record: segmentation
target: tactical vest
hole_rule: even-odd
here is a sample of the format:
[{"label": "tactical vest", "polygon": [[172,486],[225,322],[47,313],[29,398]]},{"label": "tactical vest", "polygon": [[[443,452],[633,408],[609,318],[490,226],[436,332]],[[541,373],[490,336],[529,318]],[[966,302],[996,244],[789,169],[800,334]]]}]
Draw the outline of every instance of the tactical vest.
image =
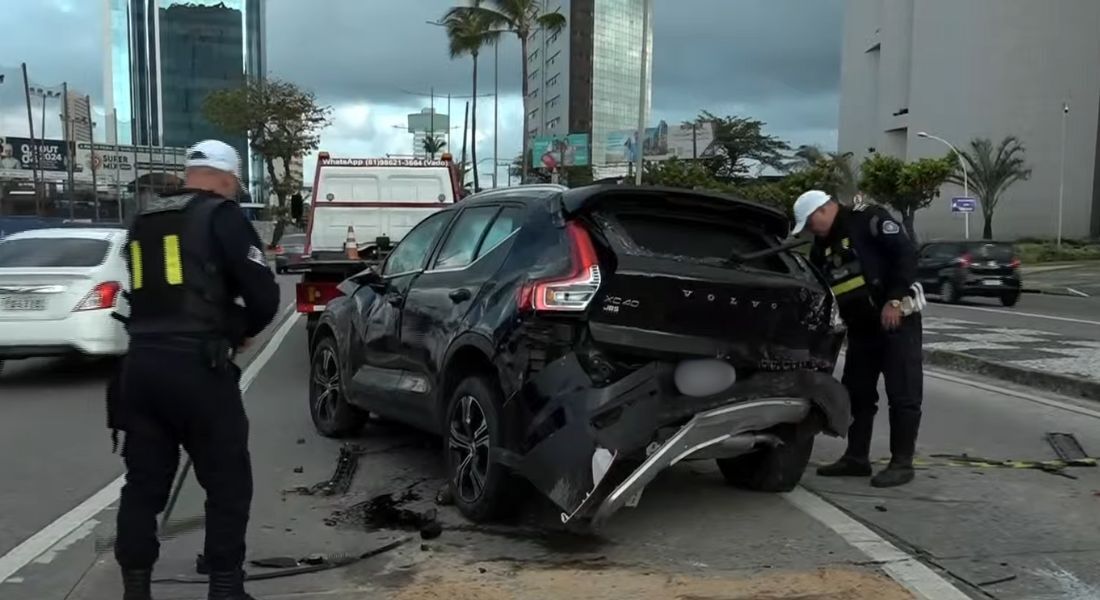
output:
[{"label": "tactical vest", "polygon": [[849,237],[845,236],[824,249],[825,265],[825,273],[833,293],[837,300],[842,317],[847,322],[864,315],[874,307],[872,288],[868,283],[860,258]]},{"label": "tactical vest", "polygon": [[153,198],[135,220],[129,232],[127,255],[131,275],[130,312],[126,330],[131,334],[192,334],[222,336],[228,333],[229,312],[232,305],[212,237],[212,216],[215,209],[227,200],[209,196],[187,193],[179,195]]}]

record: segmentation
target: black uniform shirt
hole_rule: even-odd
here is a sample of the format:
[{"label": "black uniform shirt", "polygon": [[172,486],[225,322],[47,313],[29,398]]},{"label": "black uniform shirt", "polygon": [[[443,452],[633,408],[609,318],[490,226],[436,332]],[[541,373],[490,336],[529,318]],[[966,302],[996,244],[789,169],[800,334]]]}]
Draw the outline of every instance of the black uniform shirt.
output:
[{"label": "black uniform shirt", "polygon": [[279,288],[262,248],[262,244],[255,229],[235,203],[224,203],[213,212],[213,237],[219,248],[228,289],[231,296],[239,297],[245,302],[242,310],[243,330],[237,333],[242,337],[254,337],[273,321],[279,307]]}]

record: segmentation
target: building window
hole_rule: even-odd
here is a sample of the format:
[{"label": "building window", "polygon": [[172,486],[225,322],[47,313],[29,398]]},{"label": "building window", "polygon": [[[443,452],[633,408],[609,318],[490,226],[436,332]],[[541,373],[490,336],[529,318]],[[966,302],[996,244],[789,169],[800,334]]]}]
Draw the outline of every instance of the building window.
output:
[{"label": "building window", "polygon": [[556,74],[550,78],[547,82],[548,87],[557,85],[560,75],[561,74]]},{"label": "building window", "polygon": [[528,77],[530,80],[534,80],[538,77],[539,71],[538,69],[534,69],[529,73]]},{"label": "building window", "polygon": [[539,109],[535,108],[535,109],[531,110],[528,115],[530,119],[534,119],[537,117]]},{"label": "building window", "polygon": [[547,124],[547,129],[556,129],[558,125],[562,122],[560,117],[556,117],[549,120]]},{"label": "building window", "polygon": [[532,61],[536,61],[538,58],[539,54],[539,50],[537,48],[529,54],[529,60]]},{"label": "building window", "polygon": [[560,98],[560,94],[555,96],[546,102],[546,106],[548,109],[553,108],[557,105]]},{"label": "building window", "polygon": [[547,66],[555,64],[556,60],[560,56],[561,52],[562,51],[558,51],[547,60],[546,63]]},{"label": "building window", "polygon": [[529,98],[533,99],[533,98],[537,97],[540,90],[539,88],[534,88],[529,92],[528,97]]}]

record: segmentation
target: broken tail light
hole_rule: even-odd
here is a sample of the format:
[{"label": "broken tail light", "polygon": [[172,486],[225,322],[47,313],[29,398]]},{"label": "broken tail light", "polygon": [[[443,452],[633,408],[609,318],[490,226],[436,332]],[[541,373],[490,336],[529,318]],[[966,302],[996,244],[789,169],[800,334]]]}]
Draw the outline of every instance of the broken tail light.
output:
[{"label": "broken tail light", "polygon": [[587,231],[578,222],[571,222],[566,225],[566,232],[571,248],[571,272],[567,277],[530,281],[521,288],[519,296],[519,306],[521,310],[528,310],[556,312],[581,312],[587,309],[598,292],[601,282],[601,273],[595,248]]},{"label": "broken tail light", "polygon": [[112,281],[101,283],[95,286],[81,301],[73,310],[74,312],[94,310],[109,309],[114,308],[116,304],[118,296],[122,288],[119,282]]}]

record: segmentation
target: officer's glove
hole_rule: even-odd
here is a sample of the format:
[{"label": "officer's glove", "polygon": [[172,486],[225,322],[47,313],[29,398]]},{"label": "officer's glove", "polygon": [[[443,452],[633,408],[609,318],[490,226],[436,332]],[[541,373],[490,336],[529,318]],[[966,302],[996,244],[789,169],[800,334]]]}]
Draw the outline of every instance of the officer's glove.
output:
[{"label": "officer's glove", "polygon": [[912,314],[921,312],[927,306],[927,301],[924,294],[923,287],[918,281],[910,287],[908,295],[903,298],[901,302],[901,311],[903,316],[908,316]]}]

